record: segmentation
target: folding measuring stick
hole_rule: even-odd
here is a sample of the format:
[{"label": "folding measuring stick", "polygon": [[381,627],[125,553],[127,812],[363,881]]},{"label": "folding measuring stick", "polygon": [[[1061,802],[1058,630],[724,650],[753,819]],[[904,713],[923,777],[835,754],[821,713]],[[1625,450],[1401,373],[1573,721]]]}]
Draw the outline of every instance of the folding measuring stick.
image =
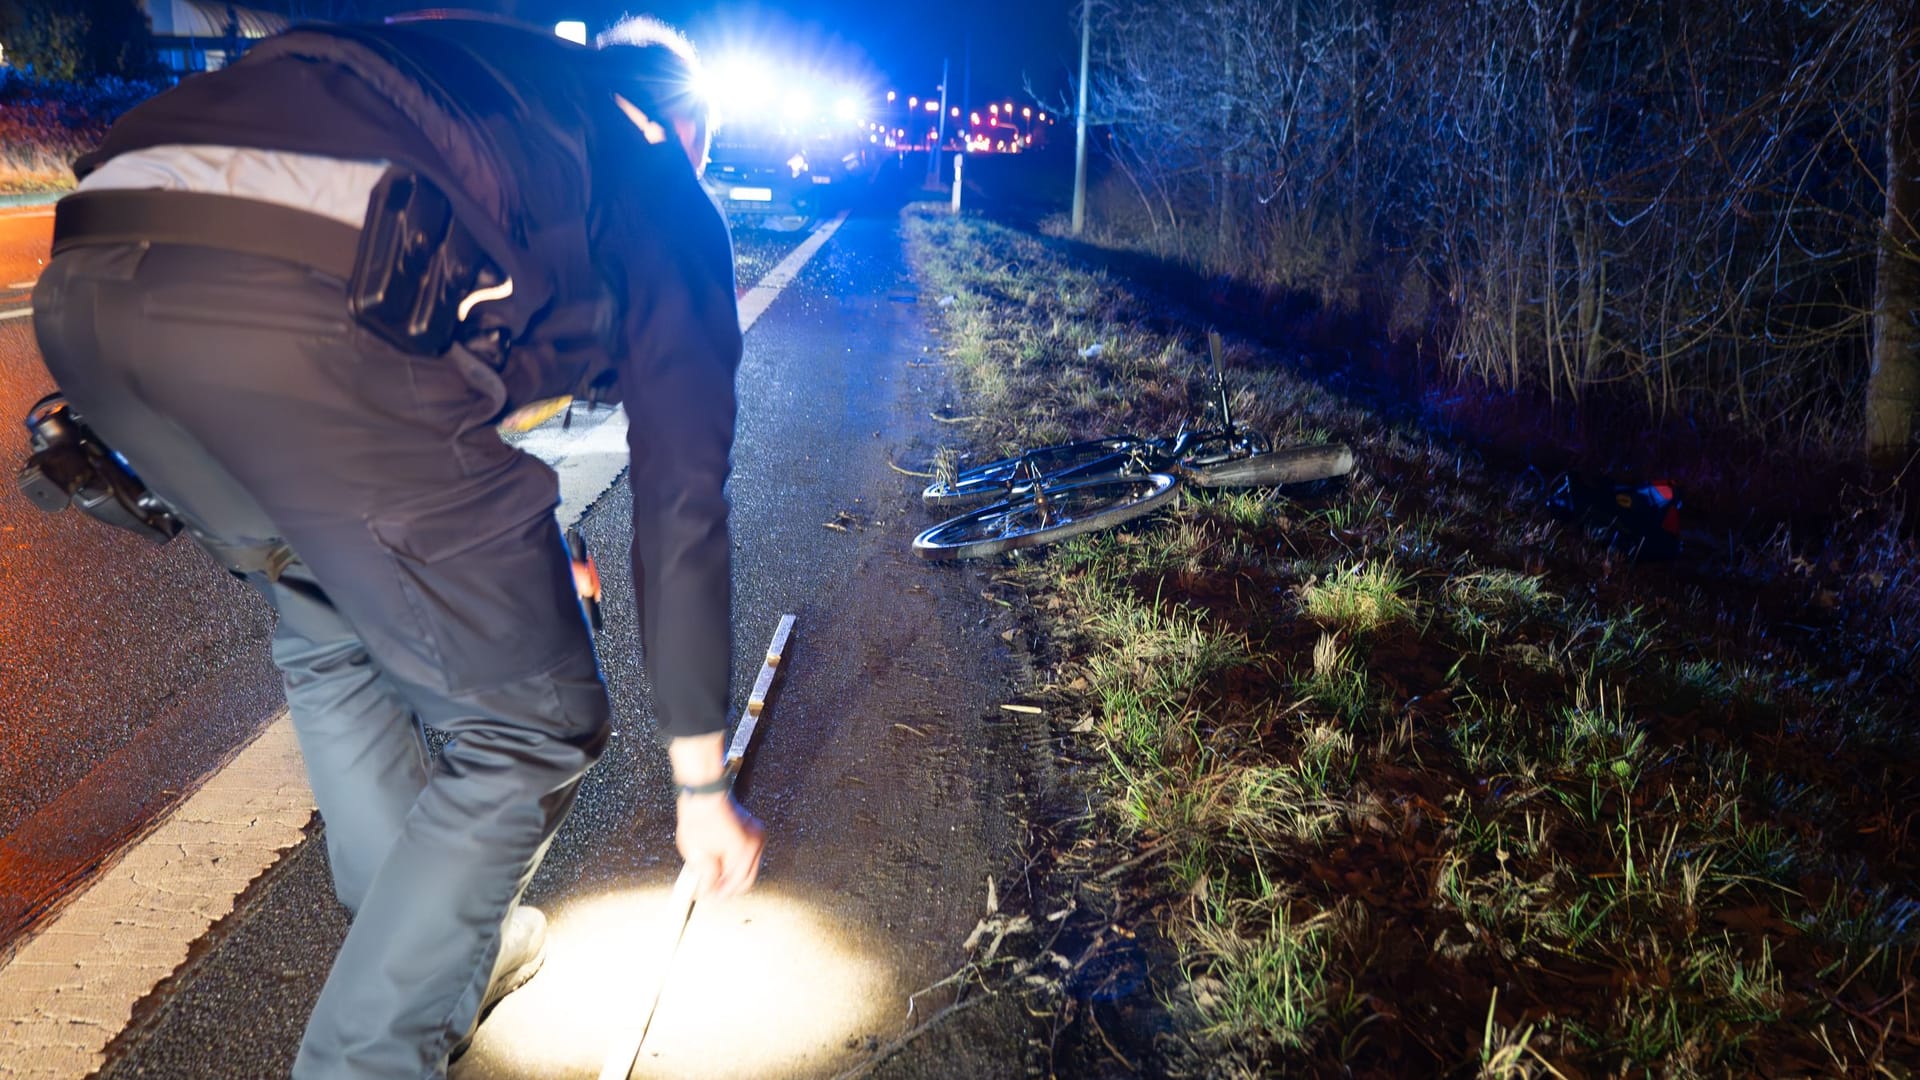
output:
[{"label": "folding measuring stick", "polygon": [[[625,1032],[606,1054],[598,1080],[629,1080],[661,1001],[672,962],[695,908],[695,876],[690,867],[683,867],[674,885],[662,934],[671,934],[670,942],[661,954],[666,959],[652,976],[653,982],[642,1023],[636,1031]],[[784,653],[795,619],[793,614],[782,614],[725,758],[725,773],[730,783],[737,780]]]}]

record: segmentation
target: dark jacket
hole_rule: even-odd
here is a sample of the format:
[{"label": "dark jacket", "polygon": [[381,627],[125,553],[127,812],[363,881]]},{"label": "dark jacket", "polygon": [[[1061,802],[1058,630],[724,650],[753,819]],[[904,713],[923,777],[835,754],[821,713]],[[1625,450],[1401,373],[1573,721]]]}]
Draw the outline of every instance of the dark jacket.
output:
[{"label": "dark jacket", "polygon": [[730,548],[725,497],[735,413],[734,377],[741,351],[729,235],[676,141],[650,145],[592,73],[586,52],[549,34],[498,23],[451,20],[344,29],[298,29],[262,43],[227,69],[193,77],[127,113],[75,170],[83,176],[105,160],[133,149],[172,144],[236,146],[390,162],[430,176],[516,283],[510,302],[487,306],[514,344],[501,355],[488,355],[500,383],[480,389],[497,397],[500,413],[600,381],[629,413],[634,575],[644,649],[663,736],[702,734],[725,728],[730,657]]}]

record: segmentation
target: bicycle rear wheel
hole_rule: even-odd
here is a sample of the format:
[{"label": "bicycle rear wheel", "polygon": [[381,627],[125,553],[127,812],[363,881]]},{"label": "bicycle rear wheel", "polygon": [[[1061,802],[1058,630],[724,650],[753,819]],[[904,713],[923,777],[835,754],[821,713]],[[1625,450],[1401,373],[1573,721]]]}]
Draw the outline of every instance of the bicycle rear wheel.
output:
[{"label": "bicycle rear wheel", "polygon": [[1183,472],[1183,477],[1198,486],[1207,488],[1269,486],[1305,483],[1345,475],[1354,467],[1354,454],[1342,442],[1281,448],[1190,467]]},{"label": "bicycle rear wheel", "polygon": [[955,517],[923,531],[913,540],[914,553],[927,560],[940,560],[978,557],[1044,544],[1129,521],[1156,509],[1174,497],[1177,480],[1169,474],[1155,473],[1134,477],[1105,478],[1051,487],[1036,495],[1005,501]]},{"label": "bicycle rear wheel", "polygon": [[1020,456],[996,460],[961,471],[950,481],[935,480],[922,491],[923,503],[933,507],[956,507],[1019,497],[1031,490],[1031,481],[1024,479],[1010,488],[1009,483],[1023,461],[1051,481],[1086,478],[1096,474],[1117,471],[1131,450],[1141,445],[1141,440],[1122,436],[1040,447]]}]

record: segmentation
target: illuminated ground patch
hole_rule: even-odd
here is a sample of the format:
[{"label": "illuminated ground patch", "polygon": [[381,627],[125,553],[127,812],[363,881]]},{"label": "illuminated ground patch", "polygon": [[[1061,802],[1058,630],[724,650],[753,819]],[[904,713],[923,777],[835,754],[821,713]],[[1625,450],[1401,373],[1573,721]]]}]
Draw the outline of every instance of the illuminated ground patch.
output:
[{"label": "illuminated ground patch", "polygon": [[[847,932],[797,899],[758,890],[744,898],[698,907],[669,969],[665,992],[634,1076],[721,1078],[830,1074],[849,1063],[848,1039],[872,1033],[889,979]],[[640,1023],[678,918],[668,887],[624,891],[552,908],[547,961],[537,978],[503,1002],[478,1034],[475,1053],[525,1076],[596,1077],[619,1032]]]}]

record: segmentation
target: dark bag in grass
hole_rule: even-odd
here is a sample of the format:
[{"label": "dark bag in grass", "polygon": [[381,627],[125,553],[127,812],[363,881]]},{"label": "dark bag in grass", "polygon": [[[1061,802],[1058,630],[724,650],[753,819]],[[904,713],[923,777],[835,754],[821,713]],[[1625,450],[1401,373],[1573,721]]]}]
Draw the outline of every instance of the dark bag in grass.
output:
[{"label": "dark bag in grass", "polygon": [[1680,548],[1679,497],[1670,482],[1651,481],[1638,485],[1620,485],[1605,481],[1590,482],[1570,473],[1564,475],[1545,498],[1546,509],[1559,519],[1578,525],[1597,540],[1628,551],[1642,559],[1672,559]]}]

